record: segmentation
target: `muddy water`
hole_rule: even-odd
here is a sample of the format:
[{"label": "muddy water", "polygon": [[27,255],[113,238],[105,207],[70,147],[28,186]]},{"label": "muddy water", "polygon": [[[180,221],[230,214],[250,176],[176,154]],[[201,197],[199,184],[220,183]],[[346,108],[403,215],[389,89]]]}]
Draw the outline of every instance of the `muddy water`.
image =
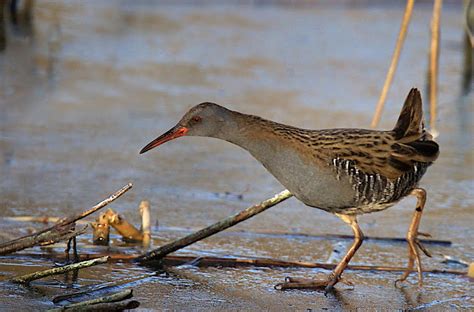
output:
[{"label": "muddy water", "polygon": [[[174,124],[188,107],[203,101],[214,101],[238,110],[306,128],[349,127],[368,127],[389,61],[403,8],[391,6],[311,6],[302,8],[265,5],[232,6],[216,5],[156,5],[127,2],[65,2],[42,1],[35,6],[31,36],[9,26],[7,47],[0,55],[0,217],[23,216],[64,216],[85,209],[129,181],[135,188],[111,206],[138,225],[137,205],[142,198],[151,200],[154,220],[163,227],[155,228],[155,246],[185,234],[185,229],[202,227],[281,191],[282,186],[243,150],[223,142],[202,138],[184,138],[139,157],[138,150]],[[286,276],[323,276],[326,271],[307,269],[233,268],[197,268],[189,265],[157,272],[122,262],[81,271],[77,280],[61,277],[42,281],[27,289],[4,281],[21,273],[51,267],[53,260],[29,256],[0,258],[0,303],[2,310],[51,308],[51,297],[71,288],[122,280],[135,289],[135,296],[145,309],[208,310],[301,310],[374,308],[381,309],[439,309],[474,308],[473,284],[463,277],[428,273],[423,290],[416,289],[414,276],[403,290],[392,287],[398,274],[348,271],[344,276],[356,284],[354,291],[343,286],[332,296],[302,291],[276,292],[272,287]],[[461,96],[462,34],[461,6],[445,5],[442,18],[439,114],[441,156],[422,181],[429,195],[421,230],[438,239],[452,240],[452,247],[430,245],[434,258],[423,258],[427,268],[464,269],[441,263],[444,254],[470,261],[474,260],[472,213],[474,206],[473,97]],[[286,236],[222,234],[185,249],[182,253],[261,257],[322,262],[340,258],[333,250],[344,250],[351,242]],[[415,8],[412,24],[382,121],[382,128],[392,127],[407,91],[414,85],[424,89],[431,8],[422,5]],[[350,229],[334,216],[305,206],[292,199],[236,227],[231,231],[324,234],[350,234]],[[360,218],[365,235],[404,237],[415,203],[411,198],[386,211]],[[366,242],[352,261],[359,264],[404,266],[406,262],[406,244]],[[1,219],[2,240],[24,235],[39,225]],[[102,249],[86,247],[91,234],[80,238],[80,252],[93,253]],[[27,253],[46,254],[48,250],[32,249]],[[119,239],[114,235],[113,244],[118,249]],[[131,253],[133,247],[119,247]],[[62,252],[61,245],[52,251]]]}]

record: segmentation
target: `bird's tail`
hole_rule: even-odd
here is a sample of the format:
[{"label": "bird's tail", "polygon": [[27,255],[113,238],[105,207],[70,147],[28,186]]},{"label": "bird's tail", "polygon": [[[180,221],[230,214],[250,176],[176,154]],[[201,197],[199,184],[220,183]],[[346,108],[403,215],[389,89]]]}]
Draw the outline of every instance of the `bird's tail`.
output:
[{"label": "bird's tail", "polygon": [[416,88],[412,88],[407,97],[395,127],[393,130],[395,138],[397,142],[392,146],[393,152],[391,155],[391,161],[409,166],[416,162],[430,163],[436,160],[439,154],[439,146],[433,139],[431,135],[424,127],[422,104],[420,92]]}]

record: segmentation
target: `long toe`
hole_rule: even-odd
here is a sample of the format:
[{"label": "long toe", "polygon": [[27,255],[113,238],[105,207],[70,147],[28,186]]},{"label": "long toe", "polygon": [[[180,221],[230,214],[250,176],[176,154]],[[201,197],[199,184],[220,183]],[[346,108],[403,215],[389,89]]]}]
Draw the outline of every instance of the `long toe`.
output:
[{"label": "long toe", "polygon": [[328,281],[326,280],[317,280],[297,281],[299,282],[293,281],[289,281],[286,278],[285,282],[277,284],[274,288],[278,290],[297,289],[305,289],[320,290],[324,290],[328,285]]},{"label": "long toe", "polygon": [[334,286],[339,280],[332,274],[326,278],[322,279],[308,279],[298,278],[286,277],[284,282],[277,284],[274,288],[278,290],[297,289],[325,290],[325,293],[333,289]]},{"label": "long toe", "polygon": [[401,277],[399,279],[395,280],[394,285],[396,288],[400,288],[402,287],[402,283],[406,280],[408,276],[410,271],[405,271]]}]

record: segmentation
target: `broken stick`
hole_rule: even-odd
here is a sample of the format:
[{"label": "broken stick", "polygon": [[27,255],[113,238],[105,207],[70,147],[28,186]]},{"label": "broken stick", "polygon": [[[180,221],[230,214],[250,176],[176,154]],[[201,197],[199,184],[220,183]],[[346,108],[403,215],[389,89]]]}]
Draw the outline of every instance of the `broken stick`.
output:
[{"label": "broken stick", "polygon": [[132,183],[129,183],[104,200],[94,206],[90,209],[85,211],[80,214],[60,220],[52,226],[29,235],[7,242],[0,244],[0,255],[4,255],[38,245],[51,244],[61,240],[70,239],[70,235],[66,237],[60,233],[67,233],[74,230],[74,223],[78,220],[82,219],[91,214],[104,207],[122,195],[132,187]]},{"label": "broken stick", "polygon": [[88,260],[72,264],[50,269],[32,273],[21,276],[11,279],[11,282],[23,284],[29,284],[31,281],[43,278],[48,276],[62,274],[70,271],[84,268],[99,264],[107,263],[109,256],[103,256],[105,257],[97,258],[92,260]]},{"label": "broken stick", "polygon": [[105,214],[106,213],[101,213],[96,221],[97,222],[91,222],[91,225],[93,229],[93,244],[96,245],[107,245],[109,244],[110,236],[110,227],[109,222]]},{"label": "broken stick", "polygon": [[244,210],[234,215],[230,216],[207,227],[191,234],[139,256],[135,259],[142,262],[157,260],[159,260],[164,256],[194,243],[224,230],[254,216],[279,203],[291,197],[293,195],[287,190],[285,190],[260,203],[247,208]]},{"label": "broken stick", "polygon": [[132,183],[128,183],[128,184],[124,186],[113,194],[111,195],[107,198],[94,206],[88,210],[87,210],[80,214],[72,217],[67,218],[57,223],[60,224],[67,224],[75,222],[78,220],[82,219],[95,212],[104,207],[115,200],[126,192],[131,188],[132,188]]},{"label": "broken stick", "polygon": [[109,312],[116,311],[124,311],[138,308],[141,304],[136,300],[129,300],[127,301],[111,302],[99,303],[90,305],[76,306],[72,307],[68,306],[64,306],[64,307],[47,310],[49,312],[63,311],[74,312],[86,312],[101,311],[101,312],[105,311]]},{"label": "broken stick", "polygon": [[86,232],[87,225],[79,230],[75,230],[74,224],[70,224],[63,227],[53,227],[48,231],[40,233],[37,233],[30,235],[4,243],[0,245],[0,255],[5,255],[34,246],[45,246],[53,244],[62,241],[70,240],[70,239],[82,234]]},{"label": "broken stick", "polygon": [[[268,258],[246,257],[239,258],[236,256],[232,257],[204,256],[204,257],[189,255],[166,255],[161,260],[161,264],[165,266],[170,266],[191,265],[199,267],[269,267],[296,268],[318,268],[331,270],[337,265],[332,263],[313,262],[305,261],[291,261]],[[350,265],[346,268],[350,270],[375,271],[383,271],[402,272],[406,271],[406,267],[398,267],[374,265]],[[108,254],[110,261],[121,261],[119,262],[135,261],[139,255],[129,254]],[[424,268],[423,273],[443,274],[466,275],[467,271],[460,270],[438,269],[428,269]],[[82,253],[81,258],[88,259],[104,254],[86,254]],[[45,256],[34,254],[21,254],[24,256],[35,258]],[[56,258],[63,259],[63,255],[57,255]],[[411,271],[416,273],[416,270]]]},{"label": "broken stick", "polygon": [[151,219],[150,206],[150,202],[146,200],[140,202],[139,208],[140,214],[142,218],[142,222],[141,231],[143,235],[143,239],[142,243],[145,248],[149,248],[151,241]]},{"label": "broken stick", "polygon": [[107,220],[109,225],[113,227],[122,237],[125,242],[141,242],[143,239],[143,234],[136,228],[124,218],[116,212],[109,208],[105,213],[104,218],[108,219]]}]

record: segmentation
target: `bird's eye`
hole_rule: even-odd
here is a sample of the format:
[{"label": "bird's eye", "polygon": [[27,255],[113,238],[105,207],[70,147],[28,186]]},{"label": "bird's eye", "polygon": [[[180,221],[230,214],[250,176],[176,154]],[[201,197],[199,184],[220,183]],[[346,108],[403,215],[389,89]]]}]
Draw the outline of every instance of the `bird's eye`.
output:
[{"label": "bird's eye", "polygon": [[195,122],[199,122],[203,119],[199,116],[195,116],[191,118],[193,119],[192,120]]}]

